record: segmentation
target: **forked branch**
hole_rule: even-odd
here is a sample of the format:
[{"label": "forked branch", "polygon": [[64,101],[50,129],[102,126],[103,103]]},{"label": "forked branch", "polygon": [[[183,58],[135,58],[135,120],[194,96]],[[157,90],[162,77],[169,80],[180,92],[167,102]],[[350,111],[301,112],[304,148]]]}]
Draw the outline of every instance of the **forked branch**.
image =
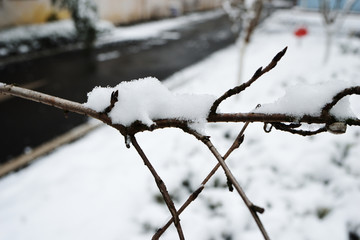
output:
[{"label": "forked branch", "polygon": [[[207,183],[216,172],[219,168],[221,166],[219,162],[216,165],[204,179],[201,183],[199,187],[192,193],[179,209],[178,214],[179,215],[199,196],[205,187]],[[247,121],[236,138],[231,146],[223,157],[224,161],[228,158],[231,153],[240,146],[243,141],[244,137],[244,133],[246,129],[249,124]],[[153,238],[154,239],[158,239],[167,229],[170,226],[174,220],[173,216],[164,226],[158,229]]]},{"label": "forked branch", "polygon": [[247,196],[227,165],[224,159],[219,153],[212,143],[209,138],[205,137],[202,136],[195,132],[194,131],[194,136],[201,140],[208,148],[216,159],[217,159],[220,165],[223,169],[224,170],[227,177],[231,182],[242,199],[253,217],[255,221],[265,240],[270,240],[270,239],[258,215],[258,213],[262,213],[264,212],[264,208],[258,206],[252,203]]}]

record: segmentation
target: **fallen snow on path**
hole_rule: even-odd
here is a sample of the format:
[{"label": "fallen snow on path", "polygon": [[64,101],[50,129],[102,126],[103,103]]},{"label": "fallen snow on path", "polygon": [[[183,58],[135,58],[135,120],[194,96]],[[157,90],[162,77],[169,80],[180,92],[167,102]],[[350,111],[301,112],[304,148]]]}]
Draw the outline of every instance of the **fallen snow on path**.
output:
[{"label": "fallen snow on path", "polygon": [[[127,26],[122,26],[116,27],[109,22],[102,20],[98,21],[96,25],[99,35],[95,43],[96,46],[100,47],[105,44],[122,41],[137,40],[142,40],[157,37],[164,39],[176,39],[180,38],[179,33],[171,31],[189,24],[207,20],[218,17],[220,15],[225,14],[220,10],[214,10],[212,11],[189,14],[175,18],[165,19]],[[66,42],[76,43],[76,30],[72,20],[62,20],[43,24],[38,24],[15,27],[3,30],[0,31],[0,57],[6,56],[13,52],[21,53],[25,53],[42,49],[42,40],[47,38],[55,44],[57,41],[60,45]]]},{"label": "fallen snow on path", "polygon": [[[165,223],[170,215],[163,203],[152,177],[133,148],[127,150],[122,137],[115,129],[105,126],[92,132],[82,139],[59,149],[39,159],[26,169],[3,178],[0,182],[0,239],[71,239],[150,239],[155,229]],[[350,232],[360,235],[360,128],[350,126],[344,135],[334,135],[327,133],[306,138],[273,130],[270,134],[263,133],[262,124],[251,124],[246,132],[244,144],[227,159],[228,164],[252,201],[267,210],[260,216],[272,239],[283,240],[348,240]],[[244,78],[250,78],[259,66],[265,66],[278,51],[288,46],[288,51],[276,68],[259,79],[237,99],[230,99],[219,106],[223,112],[239,112],[250,111],[259,103],[272,103],[285,94],[283,88],[301,83],[312,84],[330,81],[360,81],[360,55],[342,51],[340,45],[353,40],[344,35],[335,39],[330,61],[324,66],[322,59],[324,50],[320,16],[314,13],[302,13],[290,11],[281,11],[273,15],[255,34],[246,54]],[[139,134],[138,139],[148,157],[165,181],[177,207],[187,198],[190,190],[195,190],[216,162],[205,147],[192,137],[175,128]],[[181,216],[181,223],[187,239],[263,239],[239,196],[228,191],[223,171],[219,171],[213,178],[199,197]],[[210,94],[218,96],[233,86],[236,81],[237,47],[232,46],[216,53],[207,59],[174,75],[165,82],[167,87],[178,93]],[[232,143],[242,124],[210,124],[206,130],[222,155]],[[308,24],[310,34],[300,42],[293,35],[293,30],[304,23]],[[360,16],[353,15],[344,22],[344,29],[352,30],[359,26]],[[358,117],[360,112],[359,97],[350,97],[351,109]],[[177,232],[172,226],[162,239],[177,239]]]},{"label": "fallen snow on path", "polygon": [[177,39],[181,36],[175,32],[167,32],[175,29],[181,27],[188,25],[186,24],[212,19],[224,14],[222,10],[215,10],[207,12],[203,13],[193,13],[188,15],[182,16],[176,18],[160,20],[146,23],[139,24],[131,26],[122,26],[114,28],[106,34],[102,36],[97,40],[96,44],[99,45],[105,44],[109,42],[146,39],[154,37],[161,37],[167,39]]}]

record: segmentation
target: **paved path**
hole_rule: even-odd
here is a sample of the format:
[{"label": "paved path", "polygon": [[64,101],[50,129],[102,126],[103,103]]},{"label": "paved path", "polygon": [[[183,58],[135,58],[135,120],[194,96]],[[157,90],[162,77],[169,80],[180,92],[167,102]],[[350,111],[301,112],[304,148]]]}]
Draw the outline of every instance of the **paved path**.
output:
[{"label": "paved path", "polygon": [[[123,81],[149,76],[154,76],[161,80],[182,69],[204,58],[213,52],[233,43],[235,38],[230,31],[230,25],[226,16],[220,15],[215,18],[204,21],[197,21],[177,29],[164,32],[160,37],[134,41],[127,41],[109,44],[91,52],[81,50],[59,53],[53,56],[41,57],[28,61],[14,62],[10,64],[3,64],[0,70],[1,81],[8,83],[14,83],[38,90],[45,93],[80,102],[86,101],[86,93],[98,85],[104,86],[108,85],[113,86]],[[35,147],[85,122],[88,118],[71,113],[66,114],[59,110],[48,106],[16,98],[4,98],[0,96],[0,121],[1,131],[0,144],[1,148],[0,155],[0,164],[24,152],[27,147]]]}]

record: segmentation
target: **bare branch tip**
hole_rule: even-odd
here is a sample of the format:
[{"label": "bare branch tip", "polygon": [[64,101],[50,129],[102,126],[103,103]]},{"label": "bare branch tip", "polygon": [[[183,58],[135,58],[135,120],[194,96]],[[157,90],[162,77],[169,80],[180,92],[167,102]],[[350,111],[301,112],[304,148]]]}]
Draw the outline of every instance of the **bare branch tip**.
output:
[{"label": "bare branch tip", "polygon": [[114,103],[118,101],[118,90],[114,91],[113,91],[111,95],[111,103]]},{"label": "bare branch tip", "polygon": [[104,113],[108,114],[111,111],[115,105],[115,104],[118,100],[118,90],[114,91],[111,94],[110,101],[110,105],[105,109]]},{"label": "bare branch tip", "polygon": [[277,54],[275,56],[273,59],[274,63],[275,62],[281,61],[279,60],[284,56],[286,52],[288,47],[286,46],[284,49]]}]

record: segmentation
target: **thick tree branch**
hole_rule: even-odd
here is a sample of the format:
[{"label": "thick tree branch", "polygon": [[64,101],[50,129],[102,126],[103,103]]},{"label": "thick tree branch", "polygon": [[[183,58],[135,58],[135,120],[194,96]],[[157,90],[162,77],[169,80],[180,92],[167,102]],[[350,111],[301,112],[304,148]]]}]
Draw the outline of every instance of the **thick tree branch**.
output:
[{"label": "thick tree branch", "polygon": [[67,111],[89,116],[100,120],[108,124],[111,124],[111,120],[107,115],[99,113],[91,109],[86,107],[82,104],[57,97],[35,91],[19,87],[13,85],[3,84],[0,83],[0,93],[2,94],[14,96],[40,103],[61,109]]}]

